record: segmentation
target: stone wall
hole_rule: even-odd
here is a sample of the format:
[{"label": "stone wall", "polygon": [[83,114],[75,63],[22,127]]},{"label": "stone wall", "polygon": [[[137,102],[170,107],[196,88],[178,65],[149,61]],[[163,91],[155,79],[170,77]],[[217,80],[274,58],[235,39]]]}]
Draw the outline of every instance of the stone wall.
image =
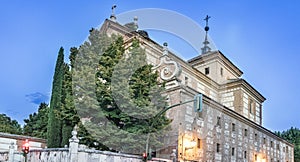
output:
[{"label": "stone wall", "polygon": [[[246,118],[211,99],[205,96],[204,97],[203,112],[195,112],[191,104],[182,105],[180,110],[183,115],[173,121],[179,125],[178,148],[178,157],[180,161],[199,161],[216,162],[229,161],[233,162],[238,161],[286,161],[293,162],[293,146],[286,141],[276,136],[275,134],[268,130]],[[194,92],[184,88],[181,90],[181,94],[180,98],[184,101],[192,99]],[[191,145],[192,141],[197,142],[193,145]]]},{"label": "stone wall", "polygon": [[[140,156],[126,154],[109,152],[90,149],[82,145],[79,145],[79,141],[77,137],[77,131],[72,131],[73,136],[70,140],[69,148],[58,148],[36,149],[30,149],[29,153],[26,155],[27,159],[27,162],[142,162],[142,157]],[[23,153],[15,149],[14,143],[11,143],[11,146],[9,147],[9,151],[4,152],[0,152],[0,162],[25,162],[25,158],[23,155]]]}]

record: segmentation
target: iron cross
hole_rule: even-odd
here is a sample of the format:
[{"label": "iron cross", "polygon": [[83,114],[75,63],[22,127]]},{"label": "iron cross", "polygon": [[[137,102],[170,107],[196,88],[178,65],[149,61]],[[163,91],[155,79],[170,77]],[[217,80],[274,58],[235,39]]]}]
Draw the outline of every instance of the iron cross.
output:
[{"label": "iron cross", "polygon": [[206,22],[206,26],[208,26],[208,21],[211,17],[207,15],[205,19],[204,19]]}]

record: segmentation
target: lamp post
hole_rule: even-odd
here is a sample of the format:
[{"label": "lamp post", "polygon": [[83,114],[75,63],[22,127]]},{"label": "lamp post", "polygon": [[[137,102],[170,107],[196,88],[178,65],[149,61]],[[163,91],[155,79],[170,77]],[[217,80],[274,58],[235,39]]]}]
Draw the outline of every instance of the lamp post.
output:
[{"label": "lamp post", "polygon": [[[178,103],[170,106],[166,107],[158,113],[155,116],[153,121],[150,126],[150,130],[152,129],[153,125],[154,122],[157,121],[156,119],[168,110],[178,106],[192,102],[194,102],[194,105],[195,111],[201,112],[202,110],[202,104],[203,96],[201,93],[196,95],[195,94],[194,99],[183,102]],[[148,155],[149,149],[150,132],[148,132],[146,143],[146,155]],[[147,157],[148,159],[148,156]]]}]

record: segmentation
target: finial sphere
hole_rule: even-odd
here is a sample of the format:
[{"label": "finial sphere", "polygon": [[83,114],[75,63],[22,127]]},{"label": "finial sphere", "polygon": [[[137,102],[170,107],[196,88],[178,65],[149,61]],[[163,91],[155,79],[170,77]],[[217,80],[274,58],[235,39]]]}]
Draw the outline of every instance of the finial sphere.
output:
[{"label": "finial sphere", "polygon": [[207,25],[205,28],[205,31],[208,31],[209,29],[209,27]]},{"label": "finial sphere", "polygon": [[168,46],[167,42],[165,42],[164,41],[163,46]]}]

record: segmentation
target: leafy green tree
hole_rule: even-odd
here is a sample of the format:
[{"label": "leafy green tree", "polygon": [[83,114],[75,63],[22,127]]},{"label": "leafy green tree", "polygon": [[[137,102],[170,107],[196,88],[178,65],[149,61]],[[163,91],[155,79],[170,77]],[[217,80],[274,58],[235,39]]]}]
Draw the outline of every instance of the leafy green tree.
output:
[{"label": "leafy green tree", "polygon": [[71,63],[74,95],[75,106],[83,124],[89,135],[86,135],[91,143],[97,144],[103,150],[114,150],[124,152],[139,154],[145,150],[146,139],[149,133],[151,133],[151,144],[159,147],[159,136],[153,132],[162,131],[170,122],[164,115],[154,120],[154,115],[166,105],[165,99],[161,94],[164,90],[164,85],[158,82],[158,74],[152,71],[152,65],[147,65],[145,51],[139,46],[139,42],[136,40],[125,45],[122,37],[113,35],[109,38],[98,30],[91,29],[88,41],[81,45],[75,59],[72,57],[74,64]]},{"label": "leafy green tree", "polygon": [[[95,110],[99,110],[99,105],[97,100],[95,91],[96,87],[95,82],[95,76],[99,58],[108,46],[112,41],[112,40],[105,35],[101,34],[99,30],[91,29],[90,34],[87,41],[82,44],[78,50],[74,48],[71,49],[70,61],[72,76],[73,93],[76,110],[82,121],[84,123],[90,119],[91,114],[95,114],[100,113]],[[108,150],[108,148],[100,143],[95,137],[90,129],[86,129],[86,123],[84,127],[80,121],[79,126],[78,136],[82,137],[79,143],[85,144],[90,147],[94,147],[100,150]]]},{"label": "leafy green tree", "polygon": [[24,135],[36,137],[46,139],[47,137],[47,132],[48,118],[49,108],[47,104],[46,103],[42,103],[39,105],[38,112],[36,113],[30,114],[28,119],[24,119],[25,124],[23,129]]},{"label": "leafy green tree", "polygon": [[0,132],[8,133],[13,134],[22,134],[22,129],[19,123],[15,120],[13,120],[5,114],[0,114]]},{"label": "leafy green tree", "polygon": [[[133,41],[127,50],[126,54],[122,37],[112,36],[111,41],[108,37],[100,38],[98,30],[93,30],[90,35],[90,40],[81,46],[79,50],[78,56],[82,58],[81,66],[76,69],[76,73],[81,76],[76,83],[80,82],[81,84],[75,86],[78,104],[82,104],[79,114],[89,120],[84,124],[92,135],[97,138],[97,141],[113,150],[124,152],[136,153],[140,153],[144,151],[146,138],[148,133],[165,128],[170,122],[164,115],[154,121],[152,117],[160,110],[166,106],[165,98],[160,93],[165,89],[157,80],[158,74],[152,72],[152,66],[145,64],[146,56],[145,51],[140,48],[137,40]],[[151,138],[153,146],[159,144],[158,138]],[[91,79],[86,82],[81,77],[87,77]],[[99,60],[96,65],[92,60]],[[95,92],[97,96],[93,96]],[[80,59],[77,56],[76,60]]]},{"label": "leafy green tree", "polygon": [[59,51],[56,63],[55,71],[53,79],[52,90],[49,113],[48,129],[47,134],[47,146],[50,148],[60,147],[61,146],[62,136],[62,130],[61,132],[62,126],[60,119],[59,121],[59,116],[58,114],[62,106],[62,99],[61,101],[62,95],[62,88],[64,77],[64,49],[61,47]]},{"label": "leafy green tree", "polygon": [[295,128],[291,127],[291,128],[285,131],[279,132],[275,132],[278,136],[284,139],[293,144],[294,144],[294,161],[296,162],[300,162],[300,130],[299,128]]}]

